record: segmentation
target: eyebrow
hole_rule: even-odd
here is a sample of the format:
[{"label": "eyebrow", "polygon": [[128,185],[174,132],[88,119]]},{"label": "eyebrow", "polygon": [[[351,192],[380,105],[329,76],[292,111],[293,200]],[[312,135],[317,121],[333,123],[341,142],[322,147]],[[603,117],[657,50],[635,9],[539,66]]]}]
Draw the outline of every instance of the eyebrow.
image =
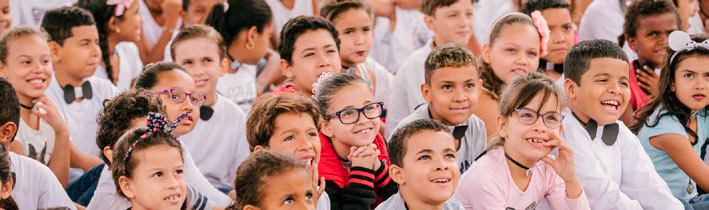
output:
[{"label": "eyebrow", "polygon": [[[355,108],[354,106],[350,105],[345,107],[344,106],[343,110],[346,109],[350,109]],[[367,105],[373,102],[369,100],[366,101],[361,105],[365,106],[363,105]],[[360,108],[362,108],[361,106]]]},{"label": "eyebrow", "polygon": [[433,150],[429,149],[426,149],[422,150],[416,153],[416,154],[429,153],[433,153]]}]

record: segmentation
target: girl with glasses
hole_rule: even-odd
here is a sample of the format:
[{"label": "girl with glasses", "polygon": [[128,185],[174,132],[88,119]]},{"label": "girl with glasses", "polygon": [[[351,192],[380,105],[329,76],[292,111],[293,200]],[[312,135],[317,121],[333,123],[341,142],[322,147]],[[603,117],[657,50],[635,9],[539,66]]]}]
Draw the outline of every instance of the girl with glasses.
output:
[{"label": "girl with glasses", "polygon": [[[515,78],[501,95],[500,108],[500,115],[497,119],[497,133],[493,138],[488,152],[472,165],[462,176],[454,197],[462,203],[466,209],[535,209],[544,198],[548,201],[552,209],[590,209],[589,205],[575,171],[573,153],[566,141],[560,137],[563,103],[559,90],[551,79],[539,73],[533,73]],[[559,154],[555,157],[548,155],[557,147]]]},{"label": "girl with glasses", "polygon": [[325,177],[326,183],[326,191],[330,198],[332,209],[374,209],[378,203],[386,199],[397,191],[396,184],[390,180],[388,172],[389,158],[384,139],[378,133],[380,128],[383,103],[374,100],[374,95],[369,85],[358,75],[347,73],[340,73],[336,74],[323,74],[314,86],[314,97],[325,120],[320,132],[321,148],[321,158],[318,166],[320,175]]}]

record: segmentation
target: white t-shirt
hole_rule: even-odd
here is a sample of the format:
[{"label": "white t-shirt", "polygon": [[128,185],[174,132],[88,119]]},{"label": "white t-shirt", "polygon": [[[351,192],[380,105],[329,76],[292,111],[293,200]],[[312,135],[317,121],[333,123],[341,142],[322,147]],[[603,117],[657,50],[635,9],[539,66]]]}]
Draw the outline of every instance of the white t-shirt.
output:
[{"label": "white t-shirt", "polygon": [[566,116],[562,122],[564,130],[563,136],[573,151],[576,173],[582,185],[592,209],[642,209],[649,210],[684,209],[682,203],[673,196],[668,186],[656,172],[653,164],[641,145],[636,135],[631,132],[621,121],[617,121],[619,128],[617,140],[613,145],[607,146],[601,138],[605,126],[599,126],[596,131],[596,138],[592,139],[584,127],[567,107],[562,113]]},{"label": "white t-shirt", "polygon": [[[428,29],[423,20],[425,14],[413,9],[406,10],[395,7],[396,17],[395,23],[391,23],[389,19],[384,17],[377,17],[375,21],[374,34],[374,38],[369,56],[373,58],[381,64],[391,72],[395,74],[414,51],[426,45],[428,40],[433,37],[433,33]],[[395,24],[394,30],[390,31],[390,24]]]},{"label": "white t-shirt", "polygon": [[[625,12],[621,7],[619,0],[594,0],[587,8],[580,21],[579,38],[582,41],[597,39],[604,39],[609,40],[615,43],[618,43],[618,37],[622,34],[624,29],[623,26],[625,18]],[[623,49],[631,61],[637,58],[637,54],[631,50],[626,40]]]},{"label": "white t-shirt", "polygon": [[76,208],[59,181],[48,167],[36,161],[25,156],[18,155],[10,151],[9,156],[11,163],[11,171],[16,174],[16,179],[14,188],[11,195],[18,205],[19,209],[43,209],[61,207],[66,207],[70,209],[75,210]]},{"label": "white t-shirt", "polygon": [[[160,38],[164,30],[162,26],[158,25],[152,16],[147,6],[143,0],[139,0],[139,13],[142,17],[142,30],[143,36],[146,40],[148,47],[152,48],[156,44]],[[178,26],[173,32],[172,37],[176,36],[180,30]],[[182,24],[182,20],[183,19],[179,18],[176,25],[181,26]],[[165,48],[169,48],[168,44]]]},{"label": "white t-shirt", "polygon": [[242,64],[236,73],[227,73],[218,80],[216,89],[219,94],[235,103],[242,109],[244,113],[248,113],[252,106],[253,102],[257,96],[256,83],[256,76],[257,66],[252,65]]},{"label": "white t-shirt", "polygon": [[[115,46],[114,53],[116,53],[119,60],[119,64],[120,68],[117,82],[116,86],[119,91],[124,91],[130,89],[132,81],[139,76],[143,69],[143,65],[138,47],[132,42],[121,42]],[[98,66],[94,76],[108,80],[110,82],[106,71],[103,66]],[[114,72],[117,69],[113,69]]]},{"label": "white t-shirt", "polygon": [[34,159],[45,165],[49,163],[55,144],[55,131],[47,122],[42,119],[38,119],[40,123],[38,131],[31,128],[20,118],[20,124],[16,136],[18,140],[21,144],[26,156],[32,159]]},{"label": "white t-shirt", "polygon": [[690,24],[690,28],[688,31],[689,34],[701,34],[706,33],[706,31],[703,20],[701,18],[699,13],[695,13],[694,15],[689,18],[688,23]]},{"label": "white t-shirt", "polygon": [[514,4],[512,0],[479,0],[474,3],[473,13],[474,19],[473,29],[477,40],[480,45],[484,44],[488,42],[490,32],[495,21],[500,17],[506,14],[511,12],[515,12]]},{"label": "white t-shirt", "polygon": [[[98,124],[96,120],[99,112],[103,109],[103,102],[108,99],[112,99],[118,92],[114,85],[107,80],[94,77],[84,79],[90,82],[92,88],[93,96],[91,99],[84,99],[79,102],[73,102],[70,104],[65,103],[63,90],[56,80],[54,76],[49,86],[45,93],[49,99],[53,101],[57,108],[64,118],[68,126],[72,144],[77,146],[80,151],[87,154],[98,156],[100,151],[96,143],[96,133],[98,129]],[[76,92],[82,87],[75,87]]]},{"label": "white t-shirt", "polygon": [[9,0],[10,12],[13,19],[12,24],[13,27],[19,26],[23,26],[40,27],[41,21],[46,11],[52,9],[57,8],[63,6],[70,6],[79,0]]},{"label": "white t-shirt", "polygon": [[427,45],[415,51],[406,61],[398,71],[399,71],[394,77],[390,94],[389,107],[387,114],[387,135],[391,135],[394,129],[402,119],[411,114],[417,106],[426,103],[421,92],[420,85],[424,83],[425,78],[424,65],[426,59],[432,50],[429,46],[433,41],[429,41]]},{"label": "white t-shirt", "polygon": [[182,142],[191,152],[197,166],[211,184],[218,188],[227,189],[233,188],[236,172],[238,167],[250,154],[249,146],[246,136],[246,114],[237,106],[232,102],[226,98],[217,94],[218,98],[213,106],[214,112],[213,116],[207,121],[200,119],[195,128],[189,133],[181,137]]},{"label": "white t-shirt", "polygon": [[[372,70],[376,79],[375,90],[375,100],[380,101],[386,101],[390,94],[392,86],[394,75],[390,72],[383,66],[377,62],[377,61],[370,57],[368,57],[363,64],[368,68]],[[385,103],[384,107],[388,109],[388,104]]]},{"label": "white t-shirt", "polygon": [[287,21],[298,16],[304,15],[305,16],[313,16],[314,14],[312,0],[295,0],[295,5],[294,3],[293,9],[288,9],[282,4],[280,0],[266,0],[266,2],[269,6],[272,12],[274,26],[277,33],[280,35],[283,27]]}]

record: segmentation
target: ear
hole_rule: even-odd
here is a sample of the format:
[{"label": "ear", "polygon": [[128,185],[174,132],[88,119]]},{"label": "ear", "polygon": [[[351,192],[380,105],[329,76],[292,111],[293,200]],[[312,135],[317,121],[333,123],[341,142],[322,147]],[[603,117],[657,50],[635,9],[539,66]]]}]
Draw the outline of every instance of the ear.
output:
[{"label": "ear", "polygon": [[497,129],[498,133],[501,137],[506,138],[508,134],[507,133],[507,128],[506,130],[507,122],[504,116],[497,116],[496,120],[497,122]]},{"label": "ear", "polygon": [[243,210],[259,210],[261,209],[252,205],[245,205],[243,208]]},{"label": "ear", "polygon": [[10,197],[14,183],[13,179],[9,179],[7,182],[2,184],[2,188],[0,191],[0,199],[6,199]]},{"label": "ear", "polygon": [[267,151],[268,149],[268,147],[263,146],[259,145],[257,146],[255,146],[253,150],[253,152],[263,151]]},{"label": "ear", "polygon": [[7,69],[5,64],[1,62],[0,63],[0,78],[5,78],[7,77],[6,72]]},{"label": "ear", "polygon": [[6,145],[12,142],[15,134],[17,131],[17,125],[13,122],[7,122],[1,126],[0,127],[0,144],[5,145]]},{"label": "ear", "polygon": [[135,197],[135,195],[132,188],[132,184],[128,178],[124,176],[120,176],[118,182],[119,180],[119,185],[120,189],[126,197],[130,199]]},{"label": "ear", "polygon": [[252,26],[246,33],[246,44],[251,43],[255,44],[257,38],[258,32],[258,30],[256,26]]},{"label": "ear", "polygon": [[113,152],[111,148],[109,147],[111,146],[106,146],[105,148],[104,146],[102,153],[103,151],[103,153],[107,158],[110,163],[112,163],[113,156]]},{"label": "ear", "polygon": [[115,33],[115,29],[118,28],[119,28],[118,23],[119,23],[117,18],[115,16],[111,16],[107,24],[108,34]]},{"label": "ear", "polygon": [[220,70],[219,75],[220,77],[225,75],[225,74],[230,67],[229,59],[227,59],[226,57],[222,59],[220,66]]},{"label": "ear", "polygon": [[491,49],[489,43],[487,43],[483,45],[482,50],[482,54],[483,62],[488,63],[488,65],[491,61]]},{"label": "ear", "polygon": [[567,77],[564,81],[564,87],[566,94],[566,95],[569,100],[574,99],[576,99],[576,95],[575,91],[578,86],[577,85],[575,82],[568,78]]},{"label": "ear", "polygon": [[334,136],[334,132],[332,128],[331,129],[331,124],[329,120],[322,120],[324,121],[323,125],[321,129],[321,132],[326,136],[332,138]]},{"label": "ear", "polygon": [[401,185],[405,184],[405,178],[403,172],[403,168],[397,165],[393,164],[389,166],[389,174],[391,179],[398,184]]},{"label": "ear", "polygon": [[626,41],[628,45],[630,48],[631,49],[635,52],[637,52],[637,38],[635,37],[626,37]]},{"label": "ear", "polygon": [[432,99],[431,94],[431,88],[429,84],[423,83],[422,83],[420,87],[421,91],[422,94],[425,100],[428,104],[430,104]]},{"label": "ear", "polygon": [[294,78],[294,74],[292,71],[292,67],[285,59],[281,59],[280,62],[280,64],[283,75],[290,79]]},{"label": "ear", "polygon": [[61,58],[61,52],[62,46],[61,46],[55,41],[50,41],[49,43],[52,60],[53,63],[61,63],[60,56]]},{"label": "ear", "polygon": [[424,22],[429,30],[436,32],[435,31],[434,22],[435,18],[431,16],[427,15],[425,15],[424,18]]}]

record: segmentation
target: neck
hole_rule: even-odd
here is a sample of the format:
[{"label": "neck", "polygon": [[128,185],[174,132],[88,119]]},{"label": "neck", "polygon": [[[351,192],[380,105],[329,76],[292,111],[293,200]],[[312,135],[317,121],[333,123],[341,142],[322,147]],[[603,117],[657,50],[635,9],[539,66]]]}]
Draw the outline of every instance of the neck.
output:
[{"label": "neck", "polygon": [[120,40],[117,35],[110,33],[109,32],[107,39],[107,52],[110,58],[111,55],[113,55],[115,46],[123,40]]},{"label": "neck", "polygon": [[60,87],[62,87],[67,85],[71,85],[75,87],[81,87],[83,80],[84,82],[83,78],[77,78],[66,71],[70,71],[64,67],[59,63],[54,63],[55,74],[54,75]]},{"label": "neck", "polygon": [[131,210],[148,210],[148,209],[144,207],[135,200],[131,200]]},{"label": "neck", "polygon": [[341,65],[344,67],[355,67],[359,64],[348,60],[343,60],[345,59],[341,60]]},{"label": "neck", "polygon": [[[534,160],[526,159],[524,158],[513,150],[512,149],[508,149],[506,145],[503,148],[505,154],[518,163],[521,164],[526,167],[531,169],[538,160]],[[509,168],[510,172],[513,177],[527,177],[526,169],[523,168],[519,166],[509,159],[510,158],[505,157],[505,159]]]},{"label": "neck", "polygon": [[409,189],[404,185],[400,185],[400,189],[399,192],[406,204],[409,210],[442,210],[445,203],[445,201],[438,203],[432,204],[418,199],[413,195],[411,193],[415,189]]},{"label": "neck", "polygon": [[435,35],[433,39],[435,43],[435,47],[432,42],[431,46],[432,48],[439,47],[448,43],[449,42],[446,42],[440,38],[436,36]]},{"label": "neck", "polygon": [[339,141],[335,140],[334,138],[330,138],[333,148],[336,154],[340,159],[344,159],[347,160],[347,158],[350,153],[350,149],[352,146],[344,144]]},{"label": "neck", "polygon": [[[31,110],[24,108],[20,107],[20,116],[23,121],[33,129],[37,129],[38,127],[39,118],[31,114]],[[18,97],[20,104],[27,106],[33,106],[32,102],[33,98],[31,98],[23,94],[18,94]]]},{"label": "neck", "polygon": [[203,106],[207,106],[212,107],[216,102],[218,98],[216,91],[214,91],[208,95],[203,105]]},{"label": "neck", "polygon": [[457,124],[449,121],[445,119],[437,113],[430,108],[431,104],[429,103],[428,111],[430,115],[433,119],[441,122],[448,126],[455,126],[461,124],[463,123],[461,123]]}]

